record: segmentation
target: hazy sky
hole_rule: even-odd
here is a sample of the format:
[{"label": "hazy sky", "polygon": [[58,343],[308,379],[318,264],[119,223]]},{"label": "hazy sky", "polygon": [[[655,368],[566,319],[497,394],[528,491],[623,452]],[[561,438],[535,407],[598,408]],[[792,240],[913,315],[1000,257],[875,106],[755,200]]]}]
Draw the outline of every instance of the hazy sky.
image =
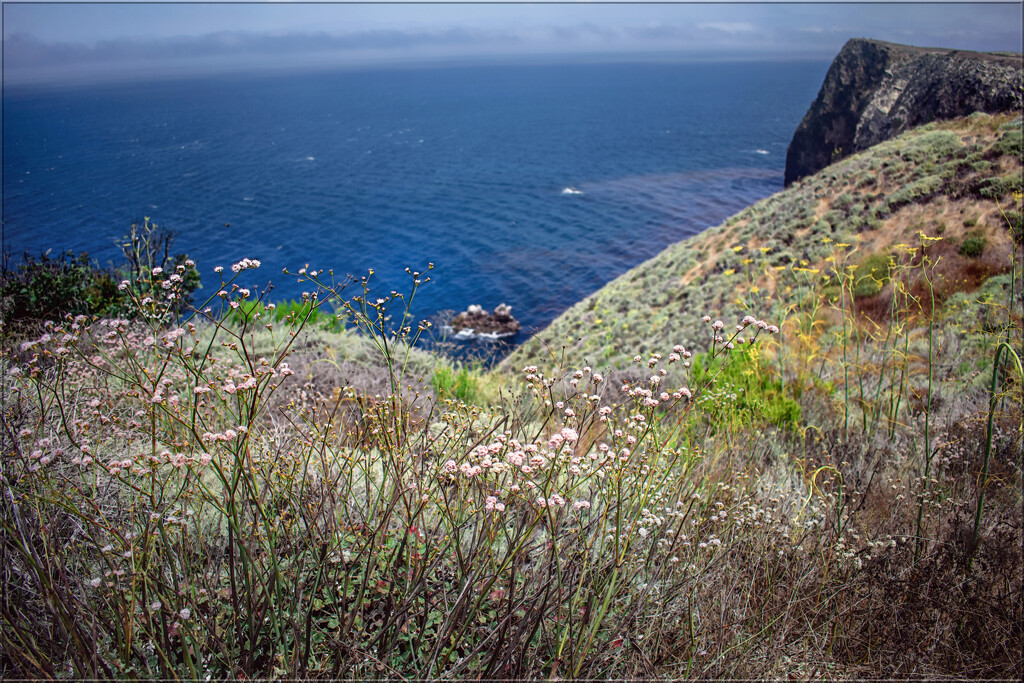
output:
[{"label": "hazy sky", "polygon": [[300,2],[50,3],[3,3],[3,65],[5,83],[76,81],[255,68],[317,66],[356,66],[369,63],[415,63],[427,60],[467,58],[562,58],[588,56],[684,58],[712,53],[732,57],[803,56],[828,59],[851,37],[868,37],[917,45],[991,51],[1021,51],[1022,4],[1018,1],[983,3],[640,3],[304,3]]}]

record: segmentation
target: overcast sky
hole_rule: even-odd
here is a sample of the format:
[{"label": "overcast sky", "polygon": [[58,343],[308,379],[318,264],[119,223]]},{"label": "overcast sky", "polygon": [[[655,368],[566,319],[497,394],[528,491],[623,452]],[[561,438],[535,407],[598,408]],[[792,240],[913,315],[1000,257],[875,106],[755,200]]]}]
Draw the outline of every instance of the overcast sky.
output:
[{"label": "overcast sky", "polygon": [[346,66],[386,63],[421,63],[425,60],[498,58],[502,60],[651,56],[670,59],[716,55],[731,57],[803,56],[828,60],[852,37],[868,37],[916,45],[987,51],[1021,51],[1022,4],[1014,0],[988,3],[775,3],[660,4],[639,3],[391,3],[343,4],[287,2],[65,3],[4,3],[3,8],[3,62],[5,83],[73,82],[275,67]]}]

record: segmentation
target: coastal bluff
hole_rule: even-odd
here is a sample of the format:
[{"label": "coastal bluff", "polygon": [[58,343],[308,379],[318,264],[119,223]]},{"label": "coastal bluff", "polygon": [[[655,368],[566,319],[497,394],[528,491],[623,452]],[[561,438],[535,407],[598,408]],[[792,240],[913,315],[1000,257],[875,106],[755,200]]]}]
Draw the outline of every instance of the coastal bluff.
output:
[{"label": "coastal bluff", "polygon": [[1020,54],[970,52],[947,49],[914,47],[866,39],[851,39],[846,44],[831,64],[817,97],[796,130],[787,151],[785,186],[815,173],[831,163],[931,121],[953,119],[979,111],[991,114],[1024,109],[1024,89],[1022,85],[1022,58]]}]

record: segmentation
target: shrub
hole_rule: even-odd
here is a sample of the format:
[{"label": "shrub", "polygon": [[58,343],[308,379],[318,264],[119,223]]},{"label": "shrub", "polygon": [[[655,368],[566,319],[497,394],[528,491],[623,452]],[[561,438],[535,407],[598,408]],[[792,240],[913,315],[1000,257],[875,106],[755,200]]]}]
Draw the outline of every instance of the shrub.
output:
[{"label": "shrub", "polygon": [[934,130],[919,134],[905,141],[905,146],[901,158],[914,164],[923,163],[932,158],[940,158],[947,157],[963,146],[960,136],[951,131],[941,130]]},{"label": "shrub", "polygon": [[902,187],[891,195],[888,201],[888,207],[890,211],[894,211],[903,206],[911,203],[924,201],[941,191],[947,180],[939,175],[929,175]]},{"label": "shrub", "polygon": [[964,256],[971,258],[976,258],[981,256],[987,246],[987,238],[981,230],[972,230],[965,238],[961,244],[959,249],[959,253]]},{"label": "shrub", "polygon": [[[0,313],[9,327],[36,330],[46,320],[60,321],[66,316],[109,316],[113,317],[151,315],[159,309],[169,322],[192,304],[192,295],[200,286],[200,277],[186,254],[170,255],[174,234],[146,220],[142,225],[134,224],[122,243],[125,262],[116,268],[102,268],[84,252],[77,255],[68,250],[55,257],[48,251],[36,257],[28,253],[12,269],[9,257],[5,255],[3,272],[0,276]],[[174,301],[167,302],[168,291],[164,285],[170,281],[177,283]],[[138,300],[149,300],[142,308],[130,303],[132,295]]]},{"label": "shrub", "polygon": [[994,149],[1001,154],[1012,156],[1019,158],[1024,154],[1024,137],[1019,127],[1015,130],[1006,131],[996,144],[995,142]]},{"label": "shrub", "polygon": [[1021,191],[1021,180],[1019,176],[1002,176],[983,179],[975,184],[976,191],[979,196],[983,198],[998,200],[1013,193]]},{"label": "shrub", "polygon": [[88,316],[115,313],[122,307],[124,298],[112,273],[102,269],[84,253],[76,255],[68,250],[54,257],[49,250],[38,257],[26,253],[21,263],[12,269],[6,263],[0,278],[0,312],[7,324],[32,326],[46,320],[61,320],[65,315]]}]

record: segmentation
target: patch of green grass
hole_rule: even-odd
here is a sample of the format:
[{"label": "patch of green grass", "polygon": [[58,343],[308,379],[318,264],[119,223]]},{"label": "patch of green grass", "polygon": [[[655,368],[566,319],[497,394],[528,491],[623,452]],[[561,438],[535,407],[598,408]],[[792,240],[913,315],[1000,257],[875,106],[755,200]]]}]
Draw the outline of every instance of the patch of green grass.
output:
[{"label": "patch of green grass", "polygon": [[479,386],[479,379],[476,372],[465,366],[457,368],[449,366],[439,366],[435,371],[432,378],[432,385],[439,398],[457,399],[465,403],[470,404],[477,402],[480,393]]},{"label": "patch of green grass", "polygon": [[889,280],[890,274],[890,256],[886,253],[877,253],[870,255],[861,262],[855,273],[855,280],[853,290],[853,296],[859,298],[877,295]]},{"label": "patch of green grass", "polygon": [[716,390],[709,396],[703,397],[704,407],[713,423],[738,425],[767,423],[785,429],[796,429],[801,422],[802,408],[790,391],[792,386],[784,387],[780,379],[763,364],[757,348],[741,347],[729,354],[727,363],[709,362],[708,354],[699,354],[694,357],[691,368],[691,383],[696,386],[714,383]]}]

